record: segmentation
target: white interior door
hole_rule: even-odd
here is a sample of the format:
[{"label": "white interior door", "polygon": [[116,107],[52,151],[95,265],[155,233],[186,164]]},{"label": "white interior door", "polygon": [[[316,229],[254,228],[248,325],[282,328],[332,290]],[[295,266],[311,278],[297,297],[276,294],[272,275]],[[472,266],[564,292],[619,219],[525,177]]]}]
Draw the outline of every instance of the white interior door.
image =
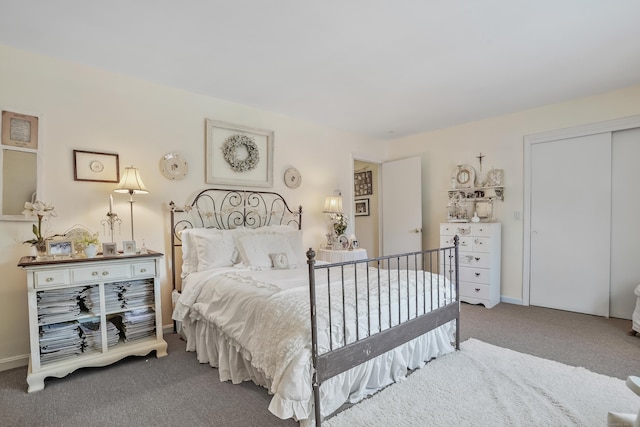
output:
[{"label": "white interior door", "polygon": [[612,203],[611,244],[611,282],[610,315],[617,318],[631,319],[636,303],[634,292],[635,288],[640,282],[640,262],[638,262],[638,243],[640,239],[640,226],[638,226],[638,214],[640,210],[640,192],[636,178],[640,156],[640,127],[612,133]]},{"label": "white interior door", "polygon": [[383,163],[381,168],[382,186],[382,255],[388,255],[418,251],[422,250],[422,216],[421,159],[417,157]]},{"label": "white interior door", "polygon": [[609,316],[609,296],[611,204],[611,132],[532,144],[531,148],[530,269],[530,304],[535,305],[603,316]]}]

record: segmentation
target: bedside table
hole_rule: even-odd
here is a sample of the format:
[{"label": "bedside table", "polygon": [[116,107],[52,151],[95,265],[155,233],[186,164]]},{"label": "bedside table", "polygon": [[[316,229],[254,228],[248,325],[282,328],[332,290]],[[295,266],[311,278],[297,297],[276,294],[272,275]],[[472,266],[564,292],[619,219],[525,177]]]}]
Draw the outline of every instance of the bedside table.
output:
[{"label": "bedside table", "polygon": [[18,265],[26,270],[31,354],[27,374],[28,392],[43,390],[45,377],[63,377],[79,368],[105,366],[131,355],[143,356],[155,350],[157,357],[167,356],[167,344],[163,339],[159,277],[161,253],[150,251],[146,254],[107,256],[99,255],[93,258],[74,258],[38,261],[31,257],[22,257]]},{"label": "bedside table", "polygon": [[345,262],[362,260],[367,259],[367,253],[366,249],[360,248],[359,249],[347,250],[338,250],[322,249],[318,249],[316,259],[319,261],[325,261],[330,263]]}]

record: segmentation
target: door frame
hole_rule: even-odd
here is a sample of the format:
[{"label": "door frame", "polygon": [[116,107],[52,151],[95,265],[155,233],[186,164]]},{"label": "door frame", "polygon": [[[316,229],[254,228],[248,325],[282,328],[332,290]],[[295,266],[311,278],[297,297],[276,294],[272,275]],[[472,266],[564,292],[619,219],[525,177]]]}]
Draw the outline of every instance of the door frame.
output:
[{"label": "door frame", "polygon": [[530,273],[531,251],[531,166],[531,149],[534,144],[607,132],[612,132],[640,127],[640,115],[636,115],[629,117],[566,128],[524,136],[524,163],[523,168],[524,172],[523,211],[523,259],[522,304],[526,306],[530,305]]}]

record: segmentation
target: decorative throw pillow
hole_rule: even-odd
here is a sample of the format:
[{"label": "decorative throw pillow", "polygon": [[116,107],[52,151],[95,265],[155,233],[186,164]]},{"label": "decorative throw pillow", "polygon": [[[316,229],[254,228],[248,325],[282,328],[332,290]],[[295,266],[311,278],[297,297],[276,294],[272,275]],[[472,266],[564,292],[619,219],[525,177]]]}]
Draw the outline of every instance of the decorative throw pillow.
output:
[{"label": "decorative throw pillow", "polygon": [[287,255],[286,253],[271,253],[269,255],[272,261],[273,267],[275,269],[288,269],[289,265]]}]

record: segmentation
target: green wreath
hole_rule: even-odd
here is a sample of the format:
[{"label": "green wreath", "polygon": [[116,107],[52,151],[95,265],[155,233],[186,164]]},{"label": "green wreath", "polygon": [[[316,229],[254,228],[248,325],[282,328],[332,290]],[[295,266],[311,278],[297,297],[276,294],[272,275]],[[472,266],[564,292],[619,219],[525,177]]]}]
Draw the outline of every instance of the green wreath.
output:
[{"label": "green wreath", "polygon": [[[237,172],[244,172],[252,170],[256,168],[260,160],[258,147],[253,138],[243,135],[232,135],[226,139],[222,147],[223,154],[224,158],[233,170]],[[238,159],[237,153],[238,147],[244,146],[248,154],[245,159]]]}]

